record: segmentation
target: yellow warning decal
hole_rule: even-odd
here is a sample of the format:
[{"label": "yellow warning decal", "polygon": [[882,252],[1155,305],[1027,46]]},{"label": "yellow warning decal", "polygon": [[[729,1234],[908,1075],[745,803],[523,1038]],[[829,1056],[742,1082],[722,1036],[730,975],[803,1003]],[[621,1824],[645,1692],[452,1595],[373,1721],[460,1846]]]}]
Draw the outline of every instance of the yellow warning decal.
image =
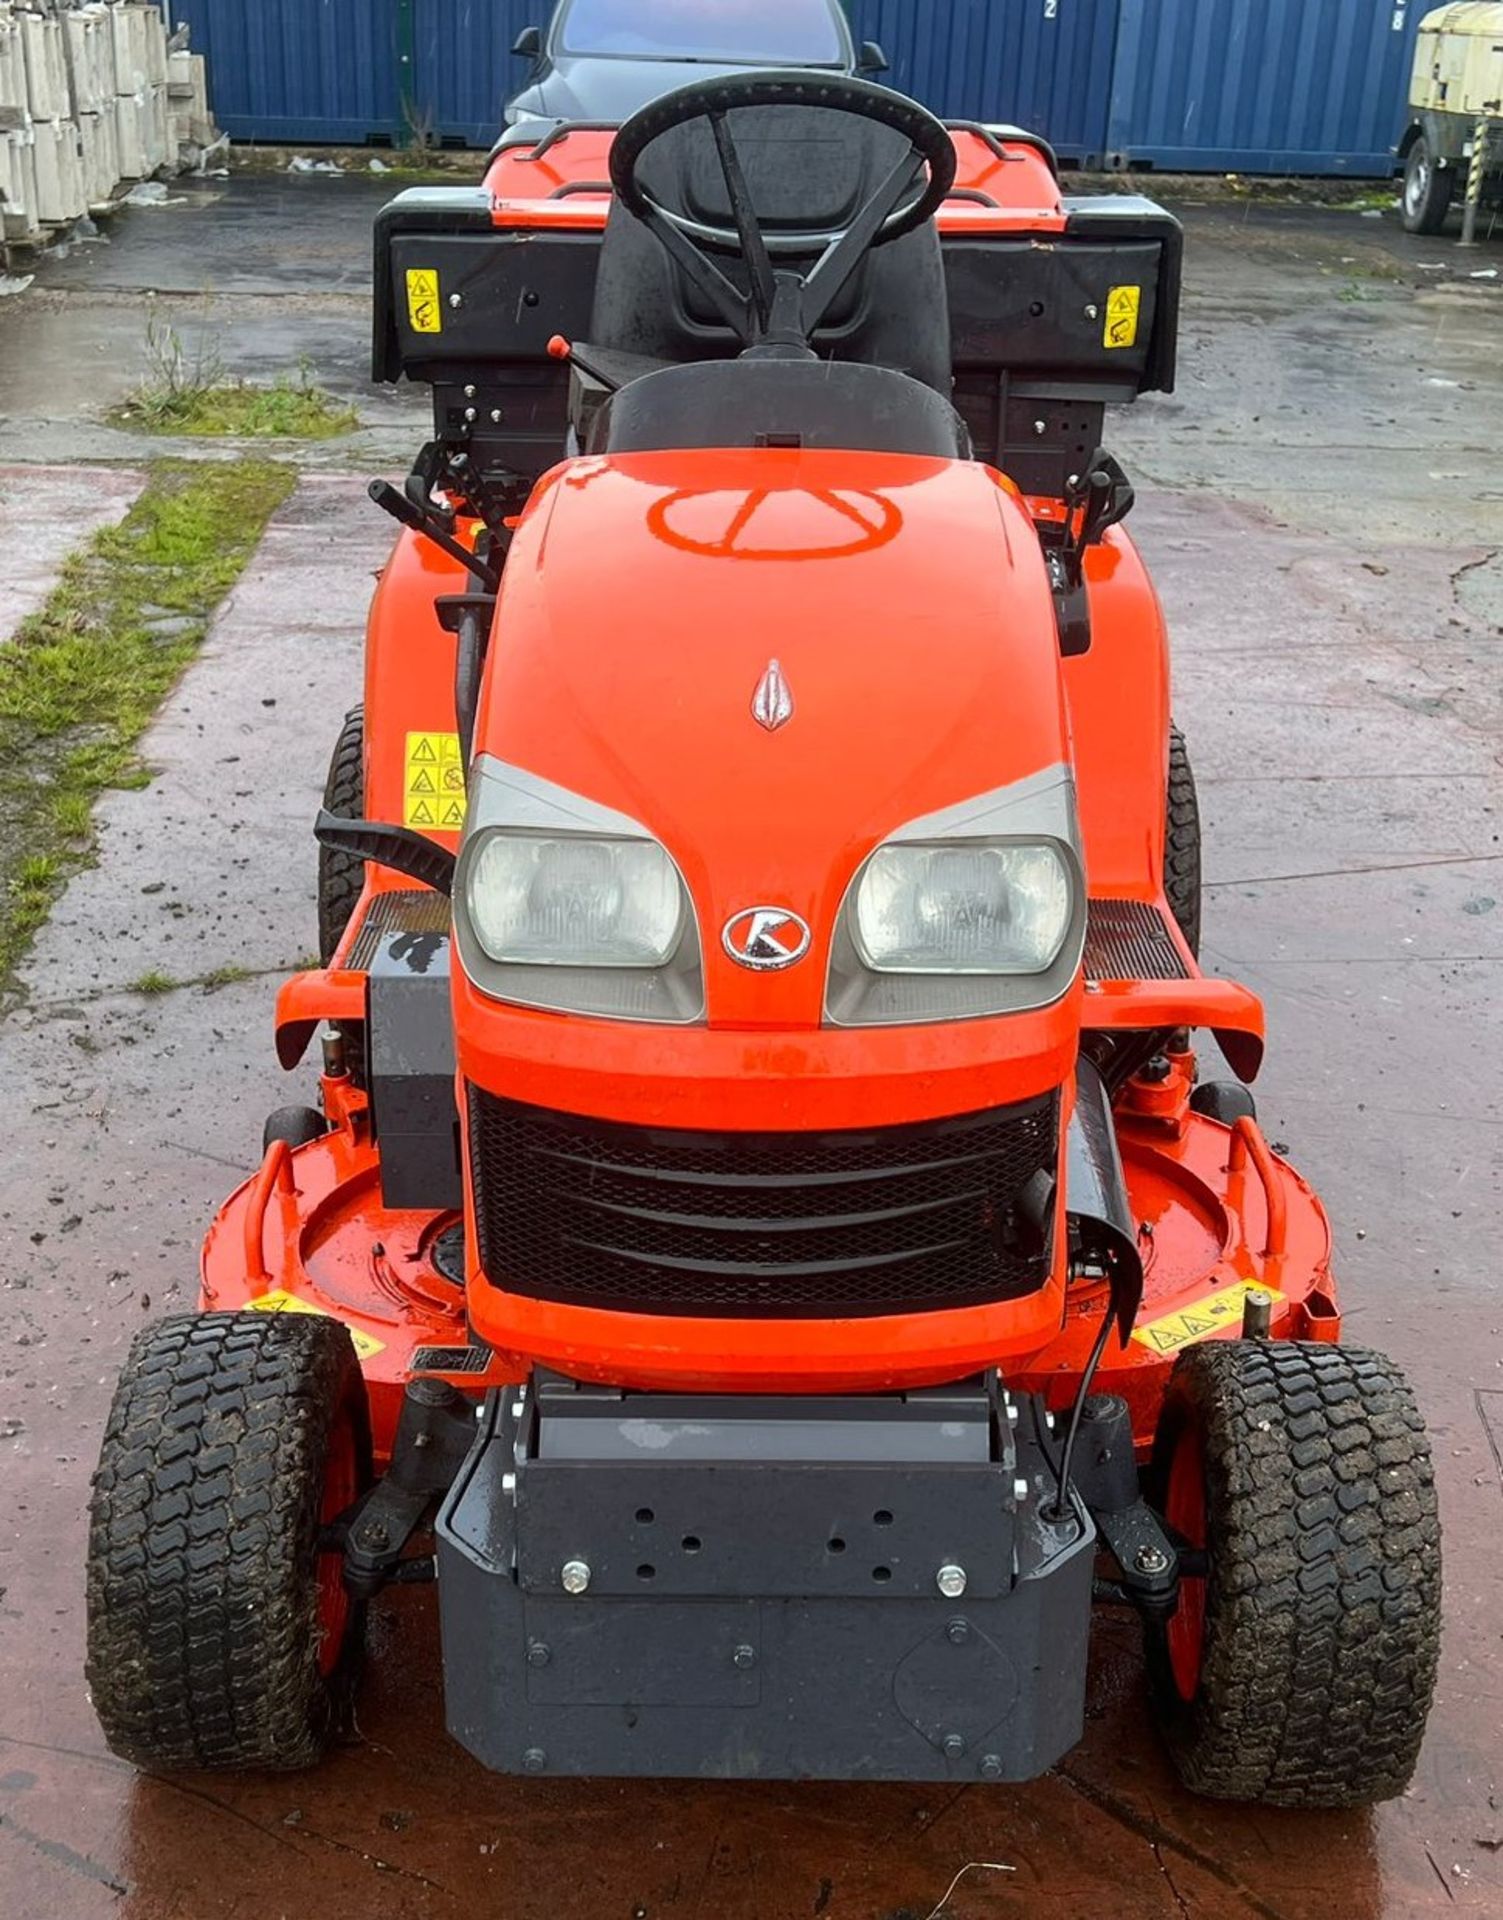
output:
[{"label": "yellow warning decal", "polygon": [[[272,1313],[287,1313],[328,1317],[323,1309],[283,1289],[275,1289],[246,1303],[249,1310]],[[384,1349],[384,1343],[356,1328],[347,1326],[358,1357],[363,1363]]]},{"label": "yellow warning decal", "polygon": [[440,334],[443,327],[439,277],[437,270],[421,269],[408,269],[406,275],[407,296],[410,326],[413,331],[422,334]]},{"label": "yellow warning decal", "polygon": [[1141,300],[1141,288],[1137,285],[1112,287],[1107,297],[1103,344],[1108,349],[1130,348],[1136,344]]},{"label": "yellow warning decal", "polygon": [[1245,1280],[1206,1296],[1186,1307],[1134,1328],[1132,1338],[1157,1353],[1172,1353],[1224,1328],[1241,1325],[1244,1297],[1250,1290],[1267,1293],[1276,1309],[1284,1297],[1279,1291],[1254,1280]]},{"label": "yellow warning decal", "polygon": [[406,737],[404,796],[404,825],[425,830],[459,831],[464,825],[466,800],[463,767],[457,733],[409,732]]}]

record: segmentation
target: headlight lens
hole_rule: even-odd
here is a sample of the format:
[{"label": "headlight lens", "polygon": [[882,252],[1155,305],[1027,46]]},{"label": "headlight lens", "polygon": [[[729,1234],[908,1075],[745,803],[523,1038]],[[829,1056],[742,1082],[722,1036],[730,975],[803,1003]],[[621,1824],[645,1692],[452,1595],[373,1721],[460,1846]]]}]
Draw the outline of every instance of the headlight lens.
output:
[{"label": "headlight lens", "polygon": [[659,968],[672,959],[683,930],[683,899],[678,873],[663,847],[649,840],[548,836],[494,830],[477,850],[469,869],[467,907],[476,939],[492,961],[521,965],[571,967]]},{"label": "headlight lens", "polygon": [[861,958],[870,969],[883,972],[997,975],[1043,973],[1058,959],[1071,924],[1073,903],[1070,875],[1061,853],[1050,843],[951,842],[938,844],[900,843],[881,847],[870,859],[859,883],[854,926]]}]

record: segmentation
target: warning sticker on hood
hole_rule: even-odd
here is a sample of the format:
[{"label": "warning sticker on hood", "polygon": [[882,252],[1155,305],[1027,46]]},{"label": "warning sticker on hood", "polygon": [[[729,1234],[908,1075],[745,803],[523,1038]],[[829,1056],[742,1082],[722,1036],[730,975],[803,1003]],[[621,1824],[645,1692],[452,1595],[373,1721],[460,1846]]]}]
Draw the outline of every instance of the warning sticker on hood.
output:
[{"label": "warning sticker on hood", "polygon": [[1285,1297],[1277,1290],[1249,1279],[1207,1295],[1187,1306],[1135,1327],[1131,1338],[1157,1353],[1171,1353],[1227,1328],[1241,1326],[1245,1296],[1252,1291],[1266,1293],[1276,1310]]},{"label": "warning sticker on hood", "polygon": [[422,830],[459,831],[465,823],[464,773],[457,733],[409,732],[406,737],[404,792],[404,825]]}]

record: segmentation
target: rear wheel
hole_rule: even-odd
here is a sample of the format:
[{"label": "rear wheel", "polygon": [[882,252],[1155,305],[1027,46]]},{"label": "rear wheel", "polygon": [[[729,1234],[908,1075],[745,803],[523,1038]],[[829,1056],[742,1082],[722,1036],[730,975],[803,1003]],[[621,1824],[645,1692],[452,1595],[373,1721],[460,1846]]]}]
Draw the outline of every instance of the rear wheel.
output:
[{"label": "rear wheel", "polygon": [[[357,855],[320,845],[318,857],[318,931],[320,959],[325,966],[329,963],[348,925],[364,885],[364,862]],[[324,796],[324,806],[329,812],[350,820],[364,817],[364,734],[363,705],[348,712],[333,750]]]},{"label": "rear wheel", "polygon": [[136,1336],[114,1397],[94,1479],[87,1570],[87,1678],[110,1749],[147,1771],[298,1768],[316,1762],[334,1729],[354,1675],[360,1633],[341,1580],[341,1556],[320,1551],[320,1532],[349,1508],[371,1481],[371,1446],[365,1389],[349,1334],[339,1322],[321,1316],[244,1313],[173,1316]]},{"label": "rear wheel", "polygon": [[1372,1352],[1311,1343],[1207,1342],[1181,1355],[1171,1380],[1155,1443],[1154,1477],[1167,1524],[1205,1557],[1205,1574],[1182,1580],[1178,1610],[1167,1624],[1149,1628],[1148,1657],[1154,1704],[1168,1745],[1185,1785],[1214,1797],[1307,1808],[1365,1805],[1401,1793],[1413,1773],[1432,1696],[1438,1658],[1441,1589],[1438,1518],[1429,1443],[1412,1392],[1394,1363]]},{"label": "rear wheel", "polygon": [[1196,783],[1182,732],[1172,724],[1170,731],[1164,870],[1165,895],[1191,953],[1198,956],[1201,934],[1202,857],[1200,820]]},{"label": "rear wheel", "polygon": [[1439,231],[1443,226],[1452,200],[1455,182],[1455,168],[1440,166],[1422,134],[1414,142],[1407,157],[1402,196],[1402,225],[1408,232],[1431,234]]}]

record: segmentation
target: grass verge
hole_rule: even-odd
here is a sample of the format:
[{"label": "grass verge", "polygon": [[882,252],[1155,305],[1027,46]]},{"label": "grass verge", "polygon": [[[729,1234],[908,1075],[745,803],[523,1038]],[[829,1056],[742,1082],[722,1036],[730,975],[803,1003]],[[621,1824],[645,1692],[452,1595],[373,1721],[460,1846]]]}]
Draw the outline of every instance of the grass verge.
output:
[{"label": "grass verge", "polygon": [[269,387],[223,378],[211,384],[183,387],[154,383],[145,384],[110,413],[110,423],[142,432],[193,437],[327,439],[351,432],[358,424],[357,412],[315,385],[305,371],[296,380],[285,376]]},{"label": "grass verge", "polygon": [[105,529],[67,559],[48,601],[0,646],[0,1002],[12,995],[16,966],[70,875],[91,860],[94,846],[92,807],[102,789],[149,785],[150,775],[135,756],[136,744],[159,704],[201,645],[213,611],[241,574],[271,517],[295,485],[294,469],[268,460],[229,463],[154,462],[142,493],[119,526]]}]

